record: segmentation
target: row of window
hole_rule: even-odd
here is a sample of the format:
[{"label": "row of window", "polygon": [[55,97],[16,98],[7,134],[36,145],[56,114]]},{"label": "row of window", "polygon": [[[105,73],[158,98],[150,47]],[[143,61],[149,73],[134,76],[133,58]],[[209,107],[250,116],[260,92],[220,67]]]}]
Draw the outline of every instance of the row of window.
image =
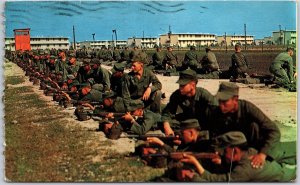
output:
[{"label": "row of window", "polygon": [[68,38],[30,38],[31,41],[52,41],[50,40],[57,41],[68,41]]}]

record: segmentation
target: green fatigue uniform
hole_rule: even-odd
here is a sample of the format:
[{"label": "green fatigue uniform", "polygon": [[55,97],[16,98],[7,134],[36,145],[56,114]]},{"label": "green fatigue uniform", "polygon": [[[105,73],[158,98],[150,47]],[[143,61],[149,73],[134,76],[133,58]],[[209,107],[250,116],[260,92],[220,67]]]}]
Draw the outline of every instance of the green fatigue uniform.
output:
[{"label": "green fatigue uniform", "polygon": [[276,124],[272,121],[256,106],[252,103],[245,100],[238,100],[238,111],[234,113],[223,114],[218,106],[211,106],[207,108],[204,123],[202,126],[202,128],[209,131],[212,138],[230,131],[240,131],[246,136],[249,146],[255,148],[260,152],[264,153],[270,156],[272,156],[269,151],[280,139],[280,132]]},{"label": "green fatigue uniform", "polygon": [[154,73],[149,70],[145,68],[144,68],[142,76],[139,80],[133,72],[127,73],[129,74],[124,77],[124,80],[122,86],[122,97],[124,98],[126,107],[128,110],[130,101],[138,99],[141,99],[144,93],[149,86],[151,88],[151,92],[150,96],[148,100],[144,101],[145,105],[146,108],[150,108],[153,112],[161,112],[161,93],[162,85]]},{"label": "green fatigue uniform", "polygon": [[104,56],[105,54],[104,61],[113,61],[113,52],[110,48],[106,50],[105,49],[105,53]]},{"label": "green fatigue uniform", "polygon": [[[172,69],[176,71],[176,68],[178,64],[178,58],[176,54],[175,54],[171,51],[167,51],[164,59],[163,63],[165,70]],[[169,66],[170,67],[166,67],[167,63]]]},{"label": "green fatigue uniform", "polygon": [[231,57],[232,64],[231,69],[233,78],[244,78],[246,77],[245,73],[247,73],[248,67],[249,67],[245,55],[240,52],[235,52]]},{"label": "green fatigue uniform", "polygon": [[114,49],[113,54],[113,59],[118,62],[121,61],[121,55],[119,50],[118,49]]},{"label": "green fatigue uniform", "polygon": [[134,48],[134,49],[130,51],[129,55],[130,59],[134,59],[132,58],[136,56],[141,52],[139,50]]},{"label": "green fatigue uniform", "polygon": [[152,56],[152,64],[154,67],[154,69],[163,69],[163,62],[165,55],[166,54],[162,51],[156,51]]},{"label": "green fatigue uniform", "polygon": [[128,48],[125,48],[121,53],[121,60],[124,61],[129,62],[130,60],[130,50],[129,52]]},{"label": "green fatigue uniform", "polygon": [[92,75],[96,83],[101,84],[103,85],[104,89],[104,91],[109,91],[111,86],[110,80],[111,74],[109,71],[110,70],[104,69],[106,68],[101,67],[101,64],[97,69],[93,71],[93,75]]},{"label": "green fatigue uniform", "polygon": [[[125,65],[121,63],[116,63],[112,69],[111,70],[112,74],[110,79],[111,85],[111,90],[116,93],[117,96],[122,96],[122,86],[123,78],[126,78],[123,76],[128,74],[124,72]],[[115,75],[118,73],[116,72],[120,72],[117,74],[121,73],[120,74],[122,73],[122,75]]]},{"label": "green fatigue uniform", "polygon": [[80,100],[83,101],[87,101],[98,102],[102,102],[102,94],[104,94],[100,91],[95,89],[91,89],[91,91],[85,96]]},{"label": "green fatigue uniform", "polygon": [[201,87],[196,87],[196,93],[194,97],[188,97],[181,95],[180,91],[179,89],[172,93],[170,97],[169,102],[162,112],[162,120],[163,122],[167,121],[170,123],[171,127],[175,128],[179,126],[179,122],[177,121],[182,121],[182,120],[194,118],[198,119],[202,129],[202,125],[205,114],[205,109],[206,109],[208,105],[212,104],[213,105],[218,105],[218,101],[217,100],[210,92],[205,89]]},{"label": "green fatigue uniform", "polygon": [[55,72],[58,73],[58,72],[62,72],[62,76],[64,82],[65,81],[67,80],[68,71],[67,73],[67,68],[68,64],[66,63],[67,59],[64,61],[60,60],[62,59],[57,59],[55,62]]},{"label": "green fatigue uniform", "polygon": [[[201,181],[205,180],[211,182],[230,182],[228,181],[237,182],[288,182],[292,180],[295,180],[296,176],[296,166],[292,167],[274,160],[272,161],[266,160],[263,168],[256,169],[252,167],[249,157],[258,153],[254,148],[249,148],[239,161],[233,166],[231,173],[219,174],[213,174],[206,170],[204,172],[201,176],[197,173],[192,180],[194,182]],[[292,148],[296,148],[296,144],[295,146]],[[296,158],[296,154],[294,157]]]},{"label": "green fatigue uniform", "polygon": [[201,60],[202,70],[202,71],[204,74],[198,77],[201,78],[205,78],[218,79],[219,77],[219,66],[216,57],[214,53],[210,51],[209,50]]},{"label": "green fatigue uniform", "polygon": [[275,80],[280,83],[277,85],[280,85],[286,87],[293,81],[294,81],[293,72],[293,61],[292,57],[287,53],[289,52],[283,52],[278,55],[272,63],[269,69],[270,72],[275,75]]},{"label": "green fatigue uniform", "polygon": [[104,48],[101,48],[97,53],[97,58],[100,60],[105,60],[105,52]]},{"label": "green fatigue uniform", "polygon": [[191,69],[195,70],[195,71],[200,67],[198,62],[200,58],[199,57],[196,51],[192,50],[190,50],[186,52],[184,57],[183,66],[184,68],[188,68],[189,67]]},{"label": "green fatigue uniform", "polygon": [[93,70],[91,69],[87,71],[85,68],[86,67],[90,64],[85,64],[85,65],[80,67],[77,74],[77,77],[76,77],[80,84],[81,83],[87,82],[88,79],[93,77]]},{"label": "green fatigue uniform", "polygon": [[136,134],[141,135],[143,135],[147,133],[151,128],[155,128],[157,127],[157,123],[161,121],[161,116],[159,113],[155,113],[149,110],[144,110],[143,117],[136,120],[132,123],[130,130],[131,131]]}]

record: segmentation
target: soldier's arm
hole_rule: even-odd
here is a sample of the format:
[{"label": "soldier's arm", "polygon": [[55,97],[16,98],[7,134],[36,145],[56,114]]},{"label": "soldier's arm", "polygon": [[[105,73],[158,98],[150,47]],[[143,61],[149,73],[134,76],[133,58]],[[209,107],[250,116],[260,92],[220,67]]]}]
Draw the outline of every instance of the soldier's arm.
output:
[{"label": "soldier's arm", "polygon": [[265,141],[263,146],[260,150],[259,152],[262,153],[269,155],[271,155],[268,151],[277,143],[280,141],[280,137],[281,137],[280,131],[276,124],[272,121],[256,106],[250,102],[249,101],[246,105],[246,109],[248,113],[249,118],[253,119],[254,122],[257,123],[260,129],[260,133],[263,133],[264,138],[265,136],[264,141]]},{"label": "soldier's arm", "polygon": [[122,97],[124,101],[125,108],[128,109],[130,106],[131,99],[131,95],[129,90],[130,86],[130,76],[126,75],[123,79],[122,83],[122,87],[121,91],[122,93]]},{"label": "soldier's arm", "polygon": [[162,89],[162,85],[158,78],[157,77],[154,73],[150,71],[150,75],[152,86],[149,88],[151,88],[151,92],[155,92],[156,90],[160,90]]},{"label": "soldier's arm", "polygon": [[288,71],[288,76],[291,82],[294,81],[294,70],[293,61],[292,57],[289,57],[288,62],[288,69],[287,73]]},{"label": "soldier's arm", "polygon": [[108,70],[102,70],[103,72],[103,83],[104,89],[105,91],[109,91],[111,86],[110,78],[110,74]]}]

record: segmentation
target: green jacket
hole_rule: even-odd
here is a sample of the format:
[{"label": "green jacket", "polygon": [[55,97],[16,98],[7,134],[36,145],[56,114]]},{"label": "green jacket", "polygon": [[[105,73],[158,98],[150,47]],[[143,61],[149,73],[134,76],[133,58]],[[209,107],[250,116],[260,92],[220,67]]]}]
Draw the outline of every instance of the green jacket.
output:
[{"label": "green jacket", "polygon": [[151,90],[151,92],[154,92],[162,89],[162,85],[161,83],[153,72],[145,68],[144,67],[142,78],[138,79],[133,72],[127,73],[129,74],[124,77],[124,80],[122,86],[122,97],[124,98],[125,104],[127,108],[130,106],[130,102],[133,98],[133,100],[137,99],[141,99],[144,93],[149,86],[150,86]]},{"label": "green jacket", "polygon": [[[248,101],[244,100],[238,100],[238,112],[234,113],[223,114],[218,106],[209,106],[206,111],[205,116],[205,124],[201,125],[203,130],[209,130],[210,134],[212,138],[230,131],[239,131],[243,132],[247,139],[249,146],[258,149],[259,151],[269,155],[269,151],[274,145],[280,141],[280,132],[276,124],[272,121],[256,106],[252,103]],[[253,131],[259,128],[259,133]]]},{"label": "green jacket", "polygon": [[287,74],[290,81],[292,81],[294,80],[293,73],[294,73],[293,66],[293,58],[287,53],[289,52],[284,52],[282,53],[281,53],[275,58],[270,67],[270,70],[273,71],[284,68],[285,69],[287,70]]},{"label": "green jacket", "polygon": [[143,118],[139,119],[135,121],[134,122],[131,127],[130,130],[136,134],[141,135],[143,135],[147,133],[152,127],[156,127],[158,122],[161,121],[161,115],[157,113],[155,113],[149,110],[144,110],[144,113]]},{"label": "green jacket", "polygon": [[208,51],[202,59],[201,62],[202,67],[206,70],[210,72],[215,71],[216,71],[220,68],[219,67],[215,54],[213,52],[209,51],[209,53]]},{"label": "green jacket", "polygon": [[111,78],[111,72],[110,74],[109,70],[105,69],[106,68],[101,67],[101,64],[97,69],[93,71],[93,77],[96,83],[103,84],[104,88],[104,91],[109,91],[111,87],[110,76]]},{"label": "green jacket", "polygon": [[172,66],[177,66],[178,64],[178,59],[177,55],[172,52],[168,51],[167,51],[164,59],[164,63],[168,64]]},{"label": "green jacket", "polygon": [[296,168],[289,168],[274,161],[270,161],[266,160],[263,168],[256,169],[252,167],[249,157],[258,153],[254,148],[250,148],[245,152],[240,161],[233,165],[231,173],[221,174],[215,174],[208,172],[210,171],[205,171],[202,175],[196,174],[193,178],[193,182],[201,181],[205,180],[211,182],[288,182],[295,179],[296,175]]},{"label": "green jacket", "polygon": [[157,50],[152,56],[152,59],[153,65],[158,66],[156,65],[161,66],[165,56],[165,53],[162,51],[158,52]]},{"label": "green jacket", "polygon": [[218,101],[217,100],[210,92],[205,89],[201,87],[197,87],[195,96],[191,98],[181,95],[179,89],[172,93],[170,97],[169,102],[162,112],[162,119],[163,123],[165,121],[172,122],[173,118],[179,121],[185,120],[191,118],[197,118],[201,126],[203,119],[205,115],[205,111],[208,105],[212,104],[213,105],[218,105]]},{"label": "green jacket", "polygon": [[248,68],[248,63],[246,58],[244,54],[240,52],[239,53],[235,53],[231,56],[232,66],[233,68],[237,70],[238,73],[246,73]]},{"label": "green jacket", "polygon": [[92,90],[85,96],[80,100],[85,101],[89,101],[98,102],[102,102],[102,92],[99,91],[94,89],[90,89]]}]

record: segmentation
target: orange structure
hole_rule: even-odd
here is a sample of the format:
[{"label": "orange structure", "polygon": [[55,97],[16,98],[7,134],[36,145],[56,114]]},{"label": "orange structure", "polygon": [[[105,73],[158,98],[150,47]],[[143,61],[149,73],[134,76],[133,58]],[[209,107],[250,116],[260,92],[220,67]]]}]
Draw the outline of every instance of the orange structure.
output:
[{"label": "orange structure", "polygon": [[24,29],[14,29],[13,32],[14,30],[15,44],[15,48],[16,52],[18,50],[23,50],[21,51],[29,50],[27,51],[31,50],[30,39],[30,28],[26,28]]}]

